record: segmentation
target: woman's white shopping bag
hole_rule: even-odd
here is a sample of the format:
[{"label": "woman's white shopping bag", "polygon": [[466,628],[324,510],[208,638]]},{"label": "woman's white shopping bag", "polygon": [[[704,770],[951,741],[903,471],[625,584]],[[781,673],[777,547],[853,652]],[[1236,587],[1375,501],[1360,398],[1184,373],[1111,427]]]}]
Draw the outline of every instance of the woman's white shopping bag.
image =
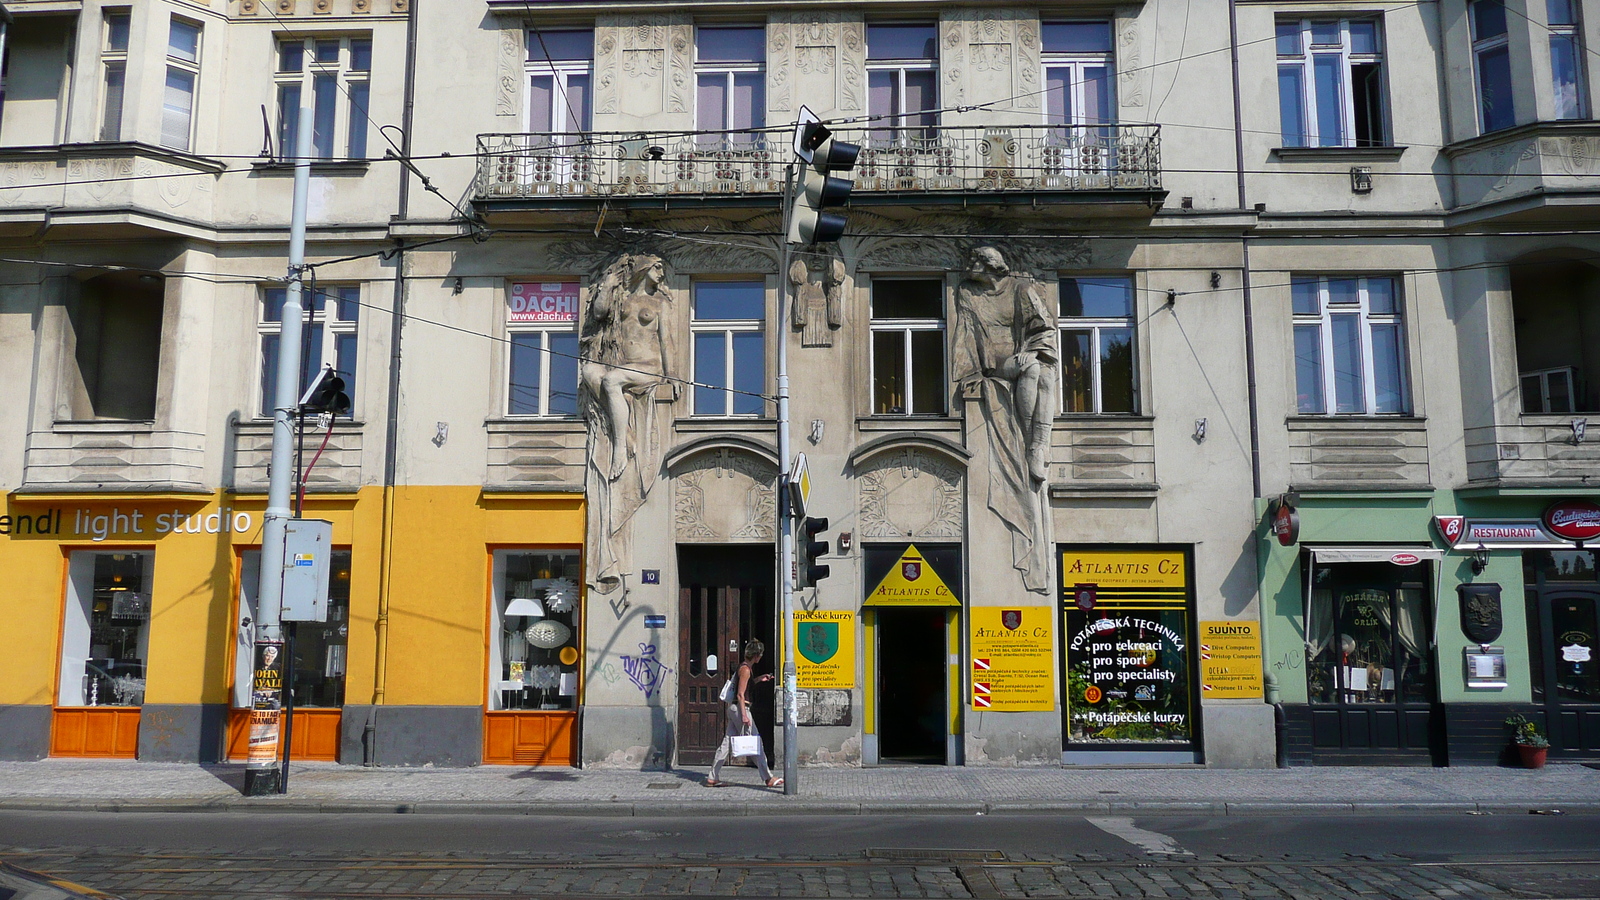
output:
[{"label": "woman's white shopping bag", "polygon": [[741,757],[754,756],[760,753],[760,741],[758,735],[740,735],[731,737],[731,752],[734,757]]}]

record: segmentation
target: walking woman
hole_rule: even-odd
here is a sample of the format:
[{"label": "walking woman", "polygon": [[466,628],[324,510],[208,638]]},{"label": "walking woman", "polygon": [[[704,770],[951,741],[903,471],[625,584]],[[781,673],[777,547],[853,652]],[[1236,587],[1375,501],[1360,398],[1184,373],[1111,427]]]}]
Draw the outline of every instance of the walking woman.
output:
[{"label": "walking woman", "polygon": [[719,777],[721,769],[731,754],[732,738],[738,736],[755,735],[757,740],[756,762],[760,775],[768,787],[781,787],[784,783],[783,778],[772,776],[750,710],[748,690],[753,683],[771,682],[772,674],[753,675],[753,666],[763,658],[765,647],[760,640],[750,640],[745,645],[742,663],[733,677],[734,695],[727,705],[727,721],[725,737],[717,749],[706,786],[719,787],[725,784]]}]

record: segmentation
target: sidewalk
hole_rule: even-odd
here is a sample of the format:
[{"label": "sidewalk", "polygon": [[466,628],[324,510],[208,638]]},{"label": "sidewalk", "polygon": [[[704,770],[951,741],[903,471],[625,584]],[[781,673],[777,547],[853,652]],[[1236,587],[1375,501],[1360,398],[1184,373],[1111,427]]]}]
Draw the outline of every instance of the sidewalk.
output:
[{"label": "sidewalk", "polygon": [[0,810],[47,810],[391,813],[630,816],[683,815],[888,814],[898,812],[969,814],[1154,812],[1210,814],[1461,812],[1527,814],[1533,810],[1600,813],[1600,770],[1574,764],[1553,764],[1542,770],[1472,767],[1442,769],[1353,767],[1235,770],[1176,768],[978,768],[952,767],[801,768],[796,797],[761,787],[752,768],[725,769],[726,788],[705,788],[702,770],[649,771],[485,766],[465,769],[377,768],[311,763],[294,765],[286,797],[242,798],[243,766],[54,759],[35,762],[0,762]]}]

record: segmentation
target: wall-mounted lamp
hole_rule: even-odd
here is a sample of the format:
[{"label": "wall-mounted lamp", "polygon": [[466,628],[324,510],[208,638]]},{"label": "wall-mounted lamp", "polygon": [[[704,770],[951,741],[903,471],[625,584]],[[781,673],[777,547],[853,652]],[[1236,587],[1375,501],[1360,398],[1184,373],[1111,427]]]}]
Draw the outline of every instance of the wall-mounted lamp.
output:
[{"label": "wall-mounted lamp", "polygon": [[1479,575],[1485,570],[1488,564],[1489,556],[1489,551],[1481,541],[1472,552],[1470,564],[1471,571],[1474,576]]},{"label": "wall-mounted lamp", "polygon": [[452,291],[453,295],[460,295],[464,290],[464,283],[462,277],[458,277],[454,279]]},{"label": "wall-mounted lamp", "polygon": [[1583,442],[1586,434],[1587,418],[1575,418],[1570,423],[1573,435],[1573,443],[1578,444]]},{"label": "wall-mounted lamp", "polygon": [[1178,292],[1175,289],[1169,288],[1166,294],[1166,304],[1169,308],[1175,306],[1175,303],[1178,296]]},{"label": "wall-mounted lamp", "polygon": [[1214,270],[1210,272],[1210,287],[1214,290],[1220,288],[1221,282],[1221,277],[1220,272]]},{"label": "wall-mounted lamp", "polygon": [[849,553],[853,544],[853,532],[841,531],[838,535],[837,542],[839,556]]},{"label": "wall-mounted lamp", "polygon": [[1350,170],[1351,188],[1352,192],[1360,194],[1370,193],[1373,189],[1372,170],[1370,166],[1353,166]]},{"label": "wall-mounted lamp", "polygon": [[1195,420],[1193,438],[1197,443],[1205,441],[1207,428],[1207,418],[1200,418]]}]

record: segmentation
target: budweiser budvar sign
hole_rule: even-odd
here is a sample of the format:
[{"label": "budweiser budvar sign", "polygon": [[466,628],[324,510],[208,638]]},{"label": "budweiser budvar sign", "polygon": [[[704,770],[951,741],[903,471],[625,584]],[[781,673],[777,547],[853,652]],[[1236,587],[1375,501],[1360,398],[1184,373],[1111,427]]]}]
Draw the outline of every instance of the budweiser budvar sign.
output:
[{"label": "budweiser budvar sign", "polygon": [[1588,542],[1600,538],[1600,505],[1588,500],[1565,500],[1553,504],[1544,511],[1543,524],[1550,533],[1560,538],[1576,542]]}]

